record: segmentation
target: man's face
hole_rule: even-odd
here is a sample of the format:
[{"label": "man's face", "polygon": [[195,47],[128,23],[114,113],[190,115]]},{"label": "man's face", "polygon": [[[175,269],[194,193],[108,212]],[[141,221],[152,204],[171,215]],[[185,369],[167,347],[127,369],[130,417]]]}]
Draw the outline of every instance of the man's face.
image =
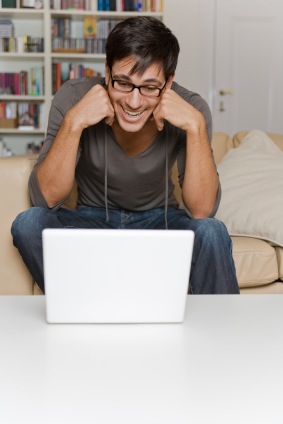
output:
[{"label": "man's face", "polygon": [[[115,118],[119,125],[124,131],[131,132],[138,132],[151,121],[152,113],[160,101],[161,97],[151,97],[141,94],[139,90],[135,89],[130,92],[125,92],[119,89],[124,84],[130,83],[135,85],[148,87],[149,92],[155,88],[163,88],[166,83],[164,73],[161,67],[158,63],[153,64],[142,74],[134,74],[130,75],[130,72],[135,63],[134,58],[130,57],[125,59],[115,62],[110,73],[110,69],[106,68],[106,82],[108,86],[108,93],[115,111]],[[171,86],[172,78],[167,81],[166,88]],[[112,86],[112,80],[117,80],[120,82],[114,84],[117,89]]]}]

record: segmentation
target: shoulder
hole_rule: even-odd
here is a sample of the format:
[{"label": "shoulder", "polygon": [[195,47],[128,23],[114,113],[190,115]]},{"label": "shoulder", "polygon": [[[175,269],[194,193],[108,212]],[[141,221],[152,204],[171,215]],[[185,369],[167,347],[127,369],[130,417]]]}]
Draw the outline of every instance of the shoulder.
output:
[{"label": "shoulder", "polygon": [[206,122],[207,131],[209,136],[210,141],[212,137],[212,117],[210,109],[208,104],[205,99],[198,94],[183,87],[176,82],[174,81],[171,88],[174,91],[181,97],[193,106],[203,114]]},{"label": "shoulder", "polygon": [[191,104],[199,110],[208,109],[210,108],[204,98],[199,95],[199,94],[189,90],[180,85],[176,82],[173,82],[171,89],[174,91],[190,104]]},{"label": "shoulder", "polygon": [[54,97],[53,103],[62,109],[68,109],[74,105],[95,85],[99,84],[104,86],[105,80],[101,77],[92,77],[88,78],[73,79],[69,80],[64,83],[57,92]]}]

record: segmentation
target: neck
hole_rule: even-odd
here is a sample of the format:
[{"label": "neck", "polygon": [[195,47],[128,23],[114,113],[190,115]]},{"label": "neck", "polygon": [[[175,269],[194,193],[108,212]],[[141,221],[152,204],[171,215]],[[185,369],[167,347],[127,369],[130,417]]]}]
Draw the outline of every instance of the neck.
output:
[{"label": "neck", "polygon": [[118,143],[124,150],[129,156],[135,155],[145,150],[154,140],[158,134],[158,130],[154,121],[149,121],[140,131],[136,132],[127,132],[121,128],[117,121],[115,121],[112,126],[112,129]]}]

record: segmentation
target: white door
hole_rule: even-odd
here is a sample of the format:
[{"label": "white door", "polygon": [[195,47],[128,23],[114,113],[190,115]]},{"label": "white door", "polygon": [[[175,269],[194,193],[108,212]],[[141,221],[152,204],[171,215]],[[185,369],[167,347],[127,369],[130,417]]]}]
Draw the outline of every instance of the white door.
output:
[{"label": "white door", "polygon": [[283,0],[215,0],[214,7],[215,18],[214,23],[214,61],[212,106],[214,121],[214,131],[224,131],[231,135],[240,130],[260,129],[266,131],[283,133]]}]

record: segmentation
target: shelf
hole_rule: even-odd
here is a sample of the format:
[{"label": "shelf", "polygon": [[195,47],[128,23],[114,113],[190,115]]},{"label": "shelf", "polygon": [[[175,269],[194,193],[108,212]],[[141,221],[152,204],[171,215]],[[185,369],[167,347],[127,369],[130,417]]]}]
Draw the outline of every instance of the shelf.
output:
[{"label": "shelf", "polygon": [[51,53],[51,58],[58,59],[75,59],[92,60],[97,60],[102,61],[100,60],[105,60],[106,56],[105,54],[94,54],[88,53],[90,54],[82,53]]},{"label": "shelf", "polygon": [[24,101],[22,102],[31,101],[38,101],[38,102],[42,101],[42,102],[46,100],[46,97],[44,96],[39,96],[21,95],[8,95],[2,94],[4,95],[0,95],[0,101]]},{"label": "shelf", "polygon": [[31,60],[38,59],[44,59],[45,55],[46,54],[41,52],[39,53],[26,53],[8,52],[1,52],[0,54],[0,58],[15,59],[19,59],[23,58],[24,60],[28,60],[33,59]]},{"label": "shelf", "polygon": [[[13,24],[15,38],[26,36],[44,38],[44,52],[35,53],[21,52],[0,52],[0,73],[19,73],[23,71],[28,72],[28,84],[39,76],[31,71],[38,68],[44,69],[37,85],[44,89],[33,91],[45,94],[40,96],[0,94],[0,102],[7,103],[3,108],[5,114],[8,103],[16,102],[16,105],[8,104],[10,108],[14,107],[18,109],[21,103],[28,103],[31,108],[37,103],[40,109],[39,122],[41,129],[25,130],[19,130],[15,128],[0,128],[0,136],[8,147],[18,155],[23,151],[23,143],[29,143],[31,139],[36,142],[41,142],[46,130],[49,112],[54,96],[54,91],[58,90],[61,81],[65,81],[66,72],[72,71],[76,75],[84,75],[84,70],[90,75],[91,71],[103,75],[105,70],[106,53],[85,53],[85,51],[95,52],[103,52],[107,32],[101,36],[97,33],[98,46],[79,44],[69,44],[70,49],[55,52],[51,49],[68,45],[62,44],[55,45],[52,41],[52,26],[54,18],[69,18],[69,39],[84,39],[84,17],[97,17],[98,27],[103,19],[113,21],[113,25],[119,20],[123,20],[129,17],[140,16],[152,16],[162,20],[164,16],[163,12],[107,11],[67,10],[60,10],[50,9],[50,2],[45,0],[43,9],[15,8],[0,8],[0,15],[2,19],[10,19]],[[80,48],[84,51],[76,52],[72,48]],[[33,92],[30,90],[21,92]],[[15,151],[15,145],[19,146]]]},{"label": "shelf", "polygon": [[94,16],[100,18],[112,18],[123,19],[127,17],[142,16],[153,16],[158,18],[162,18],[163,14],[162,12],[143,12],[127,11],[123,12],[117,11],[91,11],[71,10],[49,10],[51,17],[62,16],[62,17],[67,16],[77,17],[90,16]]},{"label": "shelf", "polygon": [[10,129],[0,128],[0,134],[21,134],[19,135],[28,134],[45,134],[45,130],[44,129],[40,129],[24,130],[19,130],[16,128]]},{"label": "shelf", "polygon": [[40,18],[42,19],[46,10],[47,9],[33,9],[13,8],[0,8],[0,13],[1,17],[9,17],[14,19],[15,18],[19,18],[36,19]]}]

